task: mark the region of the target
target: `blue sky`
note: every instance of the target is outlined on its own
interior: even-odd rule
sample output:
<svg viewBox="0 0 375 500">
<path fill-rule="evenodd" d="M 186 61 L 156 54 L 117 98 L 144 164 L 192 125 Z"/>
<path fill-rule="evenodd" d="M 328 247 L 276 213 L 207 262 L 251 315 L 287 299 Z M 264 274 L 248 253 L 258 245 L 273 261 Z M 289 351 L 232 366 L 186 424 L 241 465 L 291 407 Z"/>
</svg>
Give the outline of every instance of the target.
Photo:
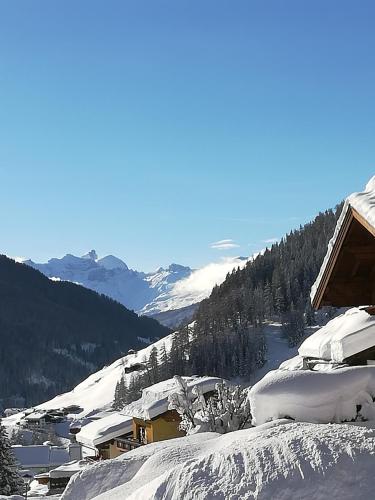
<svg viewBox="0 0 375 500">
<path fill-rule="evenodd" d="M 70 252 L 79 255 L 94 247 L 100 255 L 112 253 L 121 257 L 132 267 L 148 270 L 173 262 L 198 266 L 227 255 L 247 255 L 310 219 L 321 210 L 332 207 L 351 191 L 361 190 L 369 177 L 375 174 L 375 32 L 373 28 L 375 5 L 373 1 L 317 0 L 308 3 L 297 0 L 207 0 L 33 1 L 5 0 L 0 3 L 0 251 L 41 261 Z M 212 243 L 223 240 L 230 240 L 212 249 Z"/>
</svg>

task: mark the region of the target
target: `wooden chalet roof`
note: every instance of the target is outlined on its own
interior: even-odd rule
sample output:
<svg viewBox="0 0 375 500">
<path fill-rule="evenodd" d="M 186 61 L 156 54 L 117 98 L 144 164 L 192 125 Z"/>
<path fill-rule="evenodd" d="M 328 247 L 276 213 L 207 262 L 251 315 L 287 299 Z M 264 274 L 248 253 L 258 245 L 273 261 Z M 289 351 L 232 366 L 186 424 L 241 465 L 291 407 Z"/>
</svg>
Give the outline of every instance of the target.
<svg viewBox="0 0 375 500">
<path fill-rule="evenodd" d="M 325 305 L 343 307 L 375 304 L 375 177 L 373 177 L 367 185 L 364 192 L 351 195 L 346 200 L 333 237 L 329 243 L 327 253 L 316 281 L 312 288 L 311 295 L 312 306 L 316 309 Z"/>
</svg>

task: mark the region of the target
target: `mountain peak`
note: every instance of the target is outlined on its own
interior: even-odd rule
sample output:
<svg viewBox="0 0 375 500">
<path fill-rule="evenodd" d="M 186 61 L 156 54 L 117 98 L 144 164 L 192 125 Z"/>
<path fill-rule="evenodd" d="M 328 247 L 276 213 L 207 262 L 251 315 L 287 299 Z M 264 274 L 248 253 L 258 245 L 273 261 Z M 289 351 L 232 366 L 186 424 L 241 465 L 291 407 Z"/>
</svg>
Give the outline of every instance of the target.
<svg viewBox="0 0 375 500">
<path fill-rule="evenodd" d="M 173 263 L 169 265 L 168 270 L 168 271 L 173 272 L 190 271 L 192 269 L 187 266 L 180 265 L 180 264 Z"/>
<path fill-rule="evenodd" d="M 98 260 L 97 261 L 97 265 L 98 264 L 108 270 L 119 269 L 127 270 L 128 266 L 119 258 L 112 255 L 108 255 Z"/>
<path fill-rule="evenodd" d="M 87 259 L 89 259 L 95 261 L 98 259 L 98 256 L 95 250 L 93 249 L 86 254 L 82 256 L 82 258 Z"/>
</svg>

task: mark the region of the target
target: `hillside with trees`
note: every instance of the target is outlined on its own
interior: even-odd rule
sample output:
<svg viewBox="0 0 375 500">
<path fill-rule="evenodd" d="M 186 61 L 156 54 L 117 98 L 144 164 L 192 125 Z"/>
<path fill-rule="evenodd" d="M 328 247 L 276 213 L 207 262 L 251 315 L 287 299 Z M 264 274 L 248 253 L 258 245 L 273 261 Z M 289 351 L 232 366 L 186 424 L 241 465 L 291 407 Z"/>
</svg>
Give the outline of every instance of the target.
<svg viewBox="0 0 375 500">
<path fill-rule="evenodd" d="M 262 326 L 265 321 L 277 321 L 283 324 L 284 333 L 290 345 L 296 345 L 303 338 L 305 326 L 315 324 L 315 315 L 311 307 L 309 294 L 311 286 L 315 280 L 326 252 L 328 241 L 332 237 L 337 219 L 341 211 L 341 205 L 334 210 L 328 210 L 320 214 L 311 222 L 288 234 L 279 242 L 247 264 L 245 268 L 234 270 L 226 279 L 223 284 L 214 288 L 210 297 L 202 302 L 196 314 L 192 340 L 189 344 L 189 357 L 192 361 L 194 372 L 223 376 L 247 376 L 264 363 L 266 348 L 262 332 Z M 330 316 L 332 310 L 325 313 Z"/>
<path fill-rule="evenodd" d="M 153 348 L 142 372 L 134 375 L 127 386 L 124 376 L 117 385 L 115 396 L 114 407 L 118 409 L 140 397 L 142 388 L 177 375 L 208 375 L 228 378 L 239 377 L 248 379 L 255 370 L 263 365 L 266 359 L 267 347 L 263 332 L 263 325 L 269 321 L 281 323 L 284 334 L 290 346 L 297 345 L 305 334 L 305 327 L 315 324 L 316 316 L 311 307 L 309 294 L 311 286 L 315 280 L 326 252 L 328 242 L 332 235 L 341 209 L 341 205 L 334 209 L 321 213 L 310 223 L 293 231 L 246 265 L 244 269 L 235 269 L 220 286 L 214 288 L 209 298 L 201 302 L 197 311 L 193 325 L 181 327 L 174 336 L 170 350 Z M 323 313 L 326 320 L 334 314 L 334 310 L 326 308 Z"/>
<path fill-rule="evenodd" d="M 168 329 L 152 319 L 139 316 L 115 301 L 81 286 L 68 282 L 50 280 L 39 272 L 26 265 L 20 264 L 4 256 L 0 256 L 0 339 L 2 347 L 0 354 L 0 404 L 3 406 L 36 404 L 70 389 L 91 373 L 118 358 L 132 348 L 144 346 L 137 337 L 156 339 L 170 333 Z"/>
</svg>

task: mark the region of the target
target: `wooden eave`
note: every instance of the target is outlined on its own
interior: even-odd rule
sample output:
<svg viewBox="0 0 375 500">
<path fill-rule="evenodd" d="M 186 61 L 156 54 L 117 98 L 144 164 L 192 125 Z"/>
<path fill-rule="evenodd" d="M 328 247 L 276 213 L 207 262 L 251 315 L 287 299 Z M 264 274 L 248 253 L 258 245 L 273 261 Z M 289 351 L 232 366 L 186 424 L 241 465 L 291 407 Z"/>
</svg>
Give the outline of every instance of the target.
<svg viewBox="0 0 375 500">
<path fill-rule="evenodd" d="M 363 305 L 370 302 L 361 303 L 361 296 L 369 297 L 369 291 L 363 292 L 364 285 L 363 279 L 356 276 L 360 263 L 375 263 L 375 249 L 370 245 L 353 244 L 347 245 L 347 239 L 349 231 L 357 223 L 375 238 L 375 228 L 361 215 L 351 206 L 349 205 L 348 209 L 331 252 L 330 256 L 319 283 L 312 303 L 313 309 L 318 309 L 324 305 L 346 306 Z M 355 264 L 343 280 L 336 276 L 333 278 L 334 272 L 340 258 L 342 262 L 344 255 L 349 255 L 357 259 Z M 350 299 L 345 300 L 345 292 L 346 294 L 350 283 L 350 292 L 357 295 L 360 304 L 354 303 L 347 303 Z M 327 294 L 330 295 L 342 296 L 341 300 L 326 301 Z M 369 276 L 366 285 L 371 286 L 371 276 Z"/>
</svg>

